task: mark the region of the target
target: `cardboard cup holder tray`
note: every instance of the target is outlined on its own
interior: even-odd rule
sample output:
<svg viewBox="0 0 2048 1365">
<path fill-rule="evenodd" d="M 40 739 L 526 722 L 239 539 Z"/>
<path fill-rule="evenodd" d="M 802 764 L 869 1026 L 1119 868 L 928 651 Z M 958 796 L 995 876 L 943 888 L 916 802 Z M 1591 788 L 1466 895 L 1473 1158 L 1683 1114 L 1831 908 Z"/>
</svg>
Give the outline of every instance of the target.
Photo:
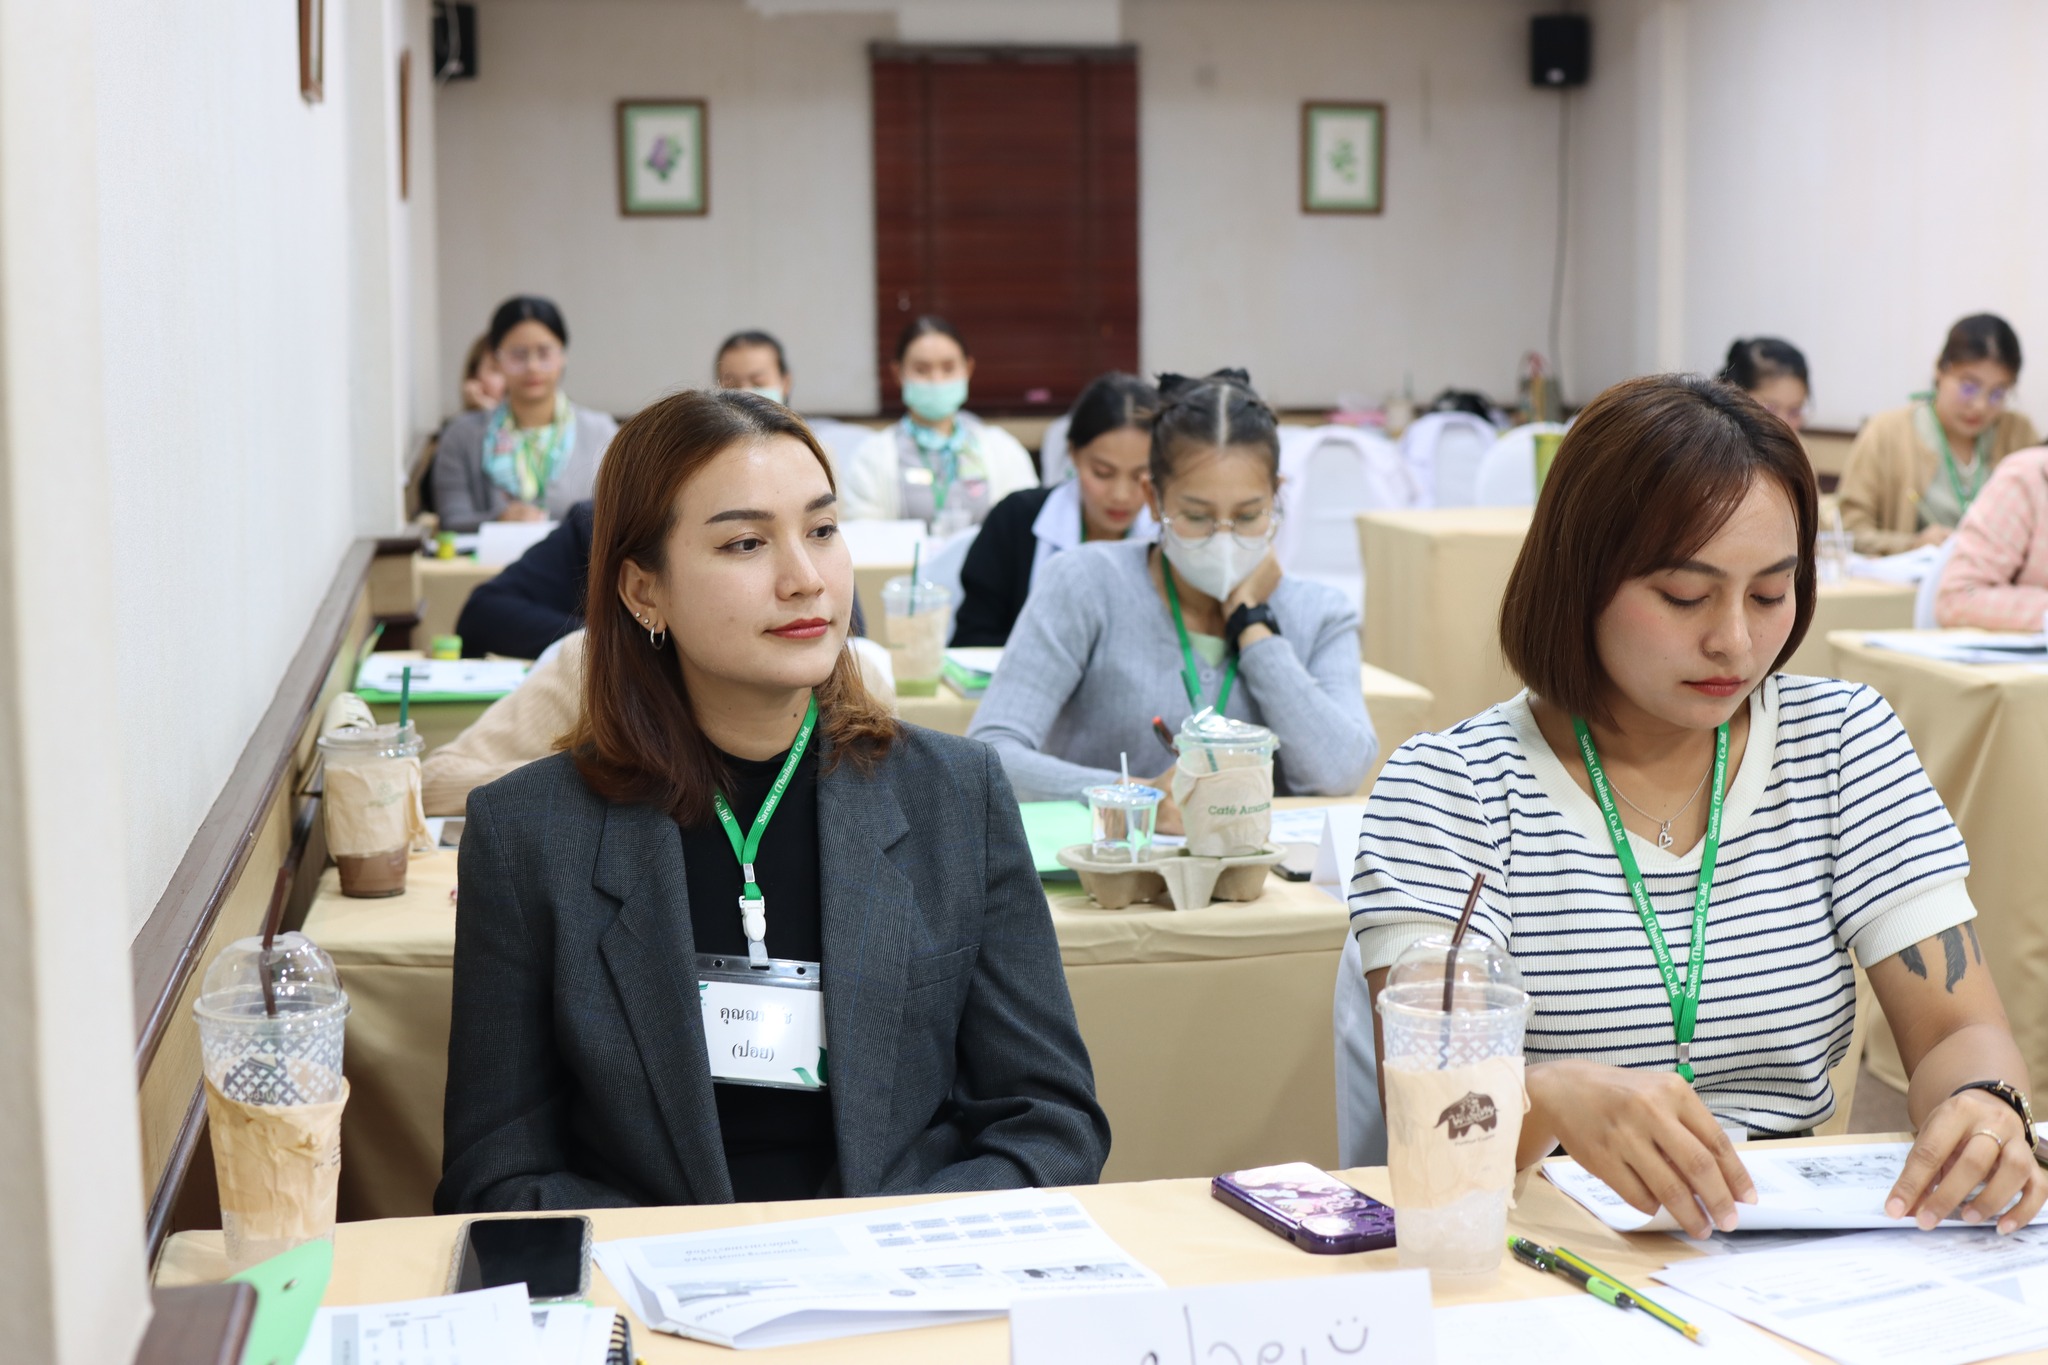
<svg viewBox="0 0 2048 1365">
<path fill-rule="evenodd" d="M 1142 902 L 1171 905 L 1176 910 L 1202 909 L 1216 901 L 1251 901 L 1261 896 L 1270 868 L 1284 859 L 1284 850 L 1270 844 L 1258 853 L 1228 857 L 1195 857 L 1181 849 L 1155 850 L 1153 855 L 1135 864 L 1124 860 L 1097 860 L 1090 843 L 1065 846 L 1056 855 L 1061 864 L 1077 872 L 1084 890 L 1103 909 L 1120 909 Z"/>
</svg>

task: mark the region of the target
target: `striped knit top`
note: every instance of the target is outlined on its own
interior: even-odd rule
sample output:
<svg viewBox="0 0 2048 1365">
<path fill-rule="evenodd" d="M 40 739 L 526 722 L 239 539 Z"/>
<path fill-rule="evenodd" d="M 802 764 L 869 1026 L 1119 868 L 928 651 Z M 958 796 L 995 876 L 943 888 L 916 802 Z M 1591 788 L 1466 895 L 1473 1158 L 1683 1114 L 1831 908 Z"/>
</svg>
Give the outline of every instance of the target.
<svg viewBox="0 0 2048 1365">
<path fill-rule="evenodd" d="M 1805 1131 L 1834 1112 L 1828 1069 L 1846 1055 L 1855 1011 L 1851 952 L 1866 966 L 1972 918 L 1966 848 L 1890 706 L 1870 687 L 1834 680 L 1774 675 L 1751 696 L 1748 747 L 1725 800 L 1722 839 L 1707 922 L 1707 959 L 1692 1055 L 1698 1093 L 1718 1117 L 1764 1135 Z M 1455 920 L 1476 871 L 1488 879 L 1472 925 L 1511 953 L 1536 1004 L 1525 1047 L 1532 1062 L 1572 1057 L 1632 1068 L 1672 1069 L 1677 1055 L 1669 999 L 1596 802 L 1578 787 L 1539 731 L 1526 692 L 1444 732 L 1413 737 L 1389 759 L 1367 804 L 1349 902 L 1366 972 L 1390 965 L 1411 942 Z M 1679 856 L 1629 833 L 1681 981 L 1685 977 L 1701 845 Z"/>
</svg>

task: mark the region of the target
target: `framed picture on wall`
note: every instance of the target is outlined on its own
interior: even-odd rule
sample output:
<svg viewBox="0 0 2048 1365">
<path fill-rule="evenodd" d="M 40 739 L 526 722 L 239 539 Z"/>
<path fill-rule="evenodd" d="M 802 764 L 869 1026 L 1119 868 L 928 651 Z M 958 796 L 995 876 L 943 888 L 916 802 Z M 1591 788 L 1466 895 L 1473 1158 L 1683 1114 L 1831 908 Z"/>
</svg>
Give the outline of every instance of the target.
<svg viewBox="0 0 2048 1365">
<path fill-rule="evenodd" d="M 623 216 L 662 215 L 704 215 L 708 213 L 707 105 L 703 99 L 621 100 L 618 105 L 618 138 L 620 211 Z"/>
<path fill-rule="evenodd" d="M 302 99 L 309 104 L 321 103 L 324 98 L 324 0 L 298 0 L 299 58 L 299 82 Z"/>
<path fill-rule="evenodd" d="M 1385 131 L 1385 105 L 1378 102 L 1304 101 L 1302 108 L 1302 209 L 1303 213 L 1380 214 L 1383 208 Z"/>
</svg>

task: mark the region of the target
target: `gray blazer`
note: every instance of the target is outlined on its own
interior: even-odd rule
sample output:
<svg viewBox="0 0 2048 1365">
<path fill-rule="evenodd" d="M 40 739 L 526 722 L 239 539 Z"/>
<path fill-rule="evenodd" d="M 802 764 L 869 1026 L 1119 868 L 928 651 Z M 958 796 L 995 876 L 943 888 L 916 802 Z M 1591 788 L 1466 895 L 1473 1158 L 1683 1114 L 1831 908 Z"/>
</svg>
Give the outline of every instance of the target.
<svg viewBox="0 0 2048 1365">
<path fill-rule="evenodd" d="M 677 826 L 654 806 L 610 804 L 588 790 L 567 754 L 554 754 L 472 792 L 461 852 L 442 1180 L 434 1200 L 437 1213 L 731 1202 L 731 1195 L 699 1009 L 684 858 Z M 818 782 L 825 1010 L 838 1155 L 835 1196 L 1094 1183 L 1108 1154 L 1109 1132 L 1074 1015 L 1045 898 L 1001 764 L 982 744 L 909 726 L 870 775 L 823 755 Z"/>
<path fill-rule="evenodd" d="M 484 470 L 482 445 L 491 414 L 485 411 L 467 411 L 449 420 L 438 437 L 431 473 L 436 511 L 442 530 L 469 532 L 498 515 L 511 500 L 508 494 L 492 482 Z M 560 521 L 573 503 L 592 497 L 597 468 L 619 426 L 610 415 L 573 404 L 576 443 L 546 492 L 546 509 L 551 519 Z"/>
</svg>

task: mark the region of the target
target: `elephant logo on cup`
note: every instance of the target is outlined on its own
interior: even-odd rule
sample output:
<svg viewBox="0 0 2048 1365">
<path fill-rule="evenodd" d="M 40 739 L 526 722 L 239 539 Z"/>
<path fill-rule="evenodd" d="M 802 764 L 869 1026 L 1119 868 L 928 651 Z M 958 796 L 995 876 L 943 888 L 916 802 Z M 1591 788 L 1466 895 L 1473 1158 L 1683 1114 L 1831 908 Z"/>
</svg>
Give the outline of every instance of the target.
<svg viewBox="0 0 2048 1365">
<path fill-rule="evenodd" d="M 1469 1092 L 1444 1110 L 1434 1126 L 1447 1127 L 1450 1140 L 1455 1141 L 1462 1140 L 1471 1129 L 1478 1128 L 1490 1133 L 1496 1128 L 1498 1110 L 1490 1096 Z"/>
</svg>

